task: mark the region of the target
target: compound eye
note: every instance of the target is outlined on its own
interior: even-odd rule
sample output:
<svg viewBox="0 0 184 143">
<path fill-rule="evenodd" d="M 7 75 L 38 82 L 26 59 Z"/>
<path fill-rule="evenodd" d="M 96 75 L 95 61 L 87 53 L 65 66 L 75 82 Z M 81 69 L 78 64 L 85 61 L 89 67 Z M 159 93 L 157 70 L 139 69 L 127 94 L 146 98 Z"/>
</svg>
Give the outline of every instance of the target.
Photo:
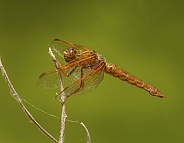
<svg viewBox="0 0 184 143">
<path fill-rule="evenodd" d="M 76 50 L 74 49 L 70 49 L 71 54 L 74 55 L 76 54 Z"/>
</svg>

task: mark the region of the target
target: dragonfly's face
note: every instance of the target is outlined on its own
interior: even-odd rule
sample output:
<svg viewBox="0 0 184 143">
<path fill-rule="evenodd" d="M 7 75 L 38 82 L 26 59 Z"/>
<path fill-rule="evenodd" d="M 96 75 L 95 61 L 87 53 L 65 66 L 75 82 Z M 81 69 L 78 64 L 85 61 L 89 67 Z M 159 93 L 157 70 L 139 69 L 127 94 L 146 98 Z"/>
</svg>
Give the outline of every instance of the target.
<svg viewBox="0 0 184 143">
<path fill-rule="evenodd" d="M 75 49 L 71 48 L 69 49 L 63 52 L 65 53 L 63 53 L 65 61 L 68 62 L 72 61 L 72 60 L 76 59 L 76 55 L 77 53 Z"/>
</svg>

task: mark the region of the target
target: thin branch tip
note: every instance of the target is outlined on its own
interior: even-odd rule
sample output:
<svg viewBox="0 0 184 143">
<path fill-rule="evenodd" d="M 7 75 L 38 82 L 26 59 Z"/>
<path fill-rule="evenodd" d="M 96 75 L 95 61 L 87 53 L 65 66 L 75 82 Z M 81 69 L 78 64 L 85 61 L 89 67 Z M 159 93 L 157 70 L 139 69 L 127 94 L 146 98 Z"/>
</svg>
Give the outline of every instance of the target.
<svg viewBox="0 0 184 143">
<path fill-rule="evenodd" d="M 80 123 L 83 127 L 85 130 L 87 134 L 87 140 L 88 138 L 87 143 L 91 143 L 91 139 L 90 134 L 87 128 L 83 122 L 80 122 Z"/>
</svg>

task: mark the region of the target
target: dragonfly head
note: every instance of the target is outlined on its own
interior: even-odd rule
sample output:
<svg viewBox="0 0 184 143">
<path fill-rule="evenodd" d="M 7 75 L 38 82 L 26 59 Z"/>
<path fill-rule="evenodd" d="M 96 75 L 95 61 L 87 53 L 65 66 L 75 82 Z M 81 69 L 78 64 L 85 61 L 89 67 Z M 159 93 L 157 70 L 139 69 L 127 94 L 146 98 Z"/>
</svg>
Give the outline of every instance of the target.
<svg viewBox="0 0 184 143">
<path fill-rule="evenodd" d="M 68 48 L 65 52 L 64 50 L 63 56 L 64 54 L 64 58 L 66 62 L 69 62 L 75 59 L 76 59 L 76 55 L 77 53 L 75 49 L 71 48 L 69 50 Z"/>
</svg>

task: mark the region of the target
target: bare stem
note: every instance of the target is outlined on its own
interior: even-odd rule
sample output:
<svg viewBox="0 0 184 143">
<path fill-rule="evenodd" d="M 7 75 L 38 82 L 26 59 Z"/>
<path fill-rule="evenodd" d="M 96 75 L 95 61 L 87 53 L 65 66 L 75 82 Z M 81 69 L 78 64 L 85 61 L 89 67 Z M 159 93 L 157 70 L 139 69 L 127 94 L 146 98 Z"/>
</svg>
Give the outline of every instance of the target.
<svg viewBox="0 0 184 143">
<path fill-rule="evenodd" d="M 66 112 L 66 97 L 65 96 L 61 96 L 62 106 L 61 120 L 60 135 L 59 143 L 64 143 L 65 129 L 67 115 Z"/>
<path fill-rule="evenodd" d="M 57 143 L 59 142 L 43 128 L 33 117 L 31 114 L 24 105 L 21 98 L 20 98 L 18 94 L 14 88 L 13 85 L 10 80 L 7 74 L 5 69 L 4 68 L 0 57 L 0 68 L 2 72 L 2 74 L 7 82 L 10 89 L 12 95 L 21 107 L 29 119 L 35 124 L 38 129 L 42 132 L 54 142 Z"/>
<path fill-rule="evenodd" d="M 62 109 L 61 117 L 61 121 L 60 134 L 59 143 L 64 143 L 65 131 L 66 120 L 67 116 L 66 111 L 66 103 L 67 97 L 66 97 L 64 92 L 62 92 L 64 88 L 64 84 L 62 79 L 62 75 L 60 71 L 58 71 L 58 74 L 60 82 L 61 88 L 60 86 L 61 94 L 62 95 L 59 95 L 61 99 Z M 49 48 L 49 53 L 55 63 L 56 68 L 59 69 L 60 64 L 57 60 L 50 47 Z"/>
</svg>

